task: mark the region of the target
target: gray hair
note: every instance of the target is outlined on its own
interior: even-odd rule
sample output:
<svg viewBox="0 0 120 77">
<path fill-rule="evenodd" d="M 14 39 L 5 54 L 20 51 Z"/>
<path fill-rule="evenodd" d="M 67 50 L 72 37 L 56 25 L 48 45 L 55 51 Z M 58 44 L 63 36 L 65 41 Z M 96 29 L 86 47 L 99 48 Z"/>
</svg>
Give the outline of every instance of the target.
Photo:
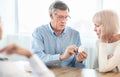
<svg viewBox="0 0 120 77">
<path fill-rule="evenodd" d="M 51 13 L 52 11 L 52 13 L 57 9 L 64 10 L 68 10 L 69 13 L 69 6 L 68 8 L 67 4 L 63 3 L 65 2 L 59 1 L 58 0 L 54 2 L 50 5 L 49 9 L 49 13 Z"/>
</svg>

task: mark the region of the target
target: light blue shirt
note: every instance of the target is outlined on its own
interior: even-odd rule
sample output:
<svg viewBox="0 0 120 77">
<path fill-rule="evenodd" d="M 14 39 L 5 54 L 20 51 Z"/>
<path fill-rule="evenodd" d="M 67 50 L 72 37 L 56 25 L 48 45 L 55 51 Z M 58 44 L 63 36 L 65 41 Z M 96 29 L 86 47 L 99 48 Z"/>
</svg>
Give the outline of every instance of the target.
<svg viewBox="0 0 120 77">
<path fill-rule="evenodd" d="M 68 46 L 72 45 L 76 45 L 78 48 L 81 44 L 79 32 L 67 26 L 65 28 L 61 35 L 57 36 L 53 30 L 52 29 L 50 25 L 51 24 L 45 24 L 47 25 L 43 25 L 35 29 L 35 30 L 32 35 L 33 38 L 32 43 L 32 48 L 33 52 L 39 56 L 42 60 L 43 61 L 47 63 L 47 62 L 49 63 L 50 61 L 50 63 L 58 61 L 60 62 L 59 58 L 61 54 L 63 54 Z M 62 65 L 66 65 L 66 66 L 70 64 L 75 56 L 74 55 L 64 61 L 62 61 Z"/>
</svg>

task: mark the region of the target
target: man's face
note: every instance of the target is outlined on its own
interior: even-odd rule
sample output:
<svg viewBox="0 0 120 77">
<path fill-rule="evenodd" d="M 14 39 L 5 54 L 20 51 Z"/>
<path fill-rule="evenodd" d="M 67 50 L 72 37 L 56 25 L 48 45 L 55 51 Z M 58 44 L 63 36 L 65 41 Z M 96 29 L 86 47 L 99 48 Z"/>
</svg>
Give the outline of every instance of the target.
<svg viewBox="0 0 120 77">
<path fill-rule="evenodd" d="M 69 16 L 68 13 L 69 13 L 68 10 L 63 11 L 63 10 L 56 9 L 55 12 L 50 15 L 51 19 L 52 25 L 53 30 L 58 31 L 62 31 L 64 29 Z"/>
</svg>

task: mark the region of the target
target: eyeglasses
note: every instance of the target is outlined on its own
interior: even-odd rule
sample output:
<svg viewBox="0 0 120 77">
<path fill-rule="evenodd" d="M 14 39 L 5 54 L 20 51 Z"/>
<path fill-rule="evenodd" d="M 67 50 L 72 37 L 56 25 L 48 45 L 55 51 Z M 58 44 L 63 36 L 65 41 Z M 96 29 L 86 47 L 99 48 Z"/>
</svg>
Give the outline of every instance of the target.
<svg viewBox="0 0 120 77">
<path fill-rule="evenodd" d="M 56 13 L 53 15 L 58 16 L 56 17 L 60 20 L 65 20 L 63 19 L 67 20 L 72 18 L 69 16 L 65 16 L 59 15 Z"/>
</svg>

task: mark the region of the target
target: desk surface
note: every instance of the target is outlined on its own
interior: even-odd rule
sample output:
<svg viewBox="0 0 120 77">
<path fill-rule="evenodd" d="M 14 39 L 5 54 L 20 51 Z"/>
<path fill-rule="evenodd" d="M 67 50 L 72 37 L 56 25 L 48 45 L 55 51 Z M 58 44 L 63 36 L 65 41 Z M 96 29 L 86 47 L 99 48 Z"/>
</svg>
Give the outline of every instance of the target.
<svg viewBox="0 0 120 77">
<path fill-rule="evenodd" d="M 66 67 L 50 67 L 50 71 L 51 70 L 55 73 L 56 77 L 120 77 L 120 73 L 111 73 L 113 72 L 105 73 L 101 73 L 95 70 L 91 69 L 82 69 L 78 68 Z"/>
</svg>

